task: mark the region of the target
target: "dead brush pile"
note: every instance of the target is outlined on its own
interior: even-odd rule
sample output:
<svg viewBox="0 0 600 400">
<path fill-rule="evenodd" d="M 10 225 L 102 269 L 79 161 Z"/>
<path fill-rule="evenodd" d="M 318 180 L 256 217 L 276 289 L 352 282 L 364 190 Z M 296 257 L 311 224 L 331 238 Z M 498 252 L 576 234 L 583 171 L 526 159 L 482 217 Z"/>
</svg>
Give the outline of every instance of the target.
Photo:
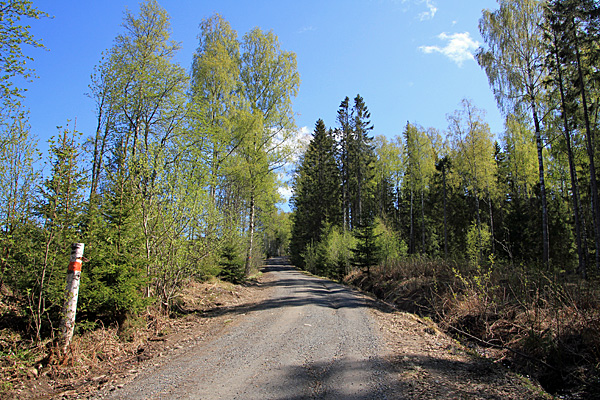
<svg viewBox="0 0 600 400">
<path fill-rule="evenodd" d="M 370 275 L 355 272 L 346 278 L 347 282 L 369 292 L 403 310 L 431 317 L 443 329 L 477 349 L 480 354 L 491 357 L 538 380 L 547 391 L 554 394 L 566 393 L 572 398 L 598 398 L 600 394 L 600 287 L 597 279 L 584 281 L 573 277 L 551 276 L 543 272 L 492 264 L 484 267 L 424 258 L 411 258 L 397 264 L 372 268 Z"/>
</svg>

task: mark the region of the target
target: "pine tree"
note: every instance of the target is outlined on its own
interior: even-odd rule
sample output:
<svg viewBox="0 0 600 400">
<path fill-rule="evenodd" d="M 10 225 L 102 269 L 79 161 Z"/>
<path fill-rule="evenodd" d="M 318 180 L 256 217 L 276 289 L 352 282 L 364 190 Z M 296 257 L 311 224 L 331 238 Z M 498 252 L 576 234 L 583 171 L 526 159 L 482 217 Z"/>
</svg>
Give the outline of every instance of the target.
<svg viewBox="0 0 600 400">
<path fill-rule="evenodd" d="M 377 247 L 377 237 L 374 232 L 374 220 L 368 220 L 364 218 L 361 224 L 354 229 L 353 233 L 357 241 L 357 245 L 355 249 L 353 249 L 353 266 L 370 275 L 371 267 L 378 264 L 380 251 Z"/>
</svg>

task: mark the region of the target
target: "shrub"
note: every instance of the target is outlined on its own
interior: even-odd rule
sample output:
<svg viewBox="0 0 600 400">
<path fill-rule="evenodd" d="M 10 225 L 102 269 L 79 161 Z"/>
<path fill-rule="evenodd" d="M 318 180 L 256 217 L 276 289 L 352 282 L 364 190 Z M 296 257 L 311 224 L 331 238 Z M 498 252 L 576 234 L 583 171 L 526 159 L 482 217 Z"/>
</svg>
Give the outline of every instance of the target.
<svg viewBox="0 0 600 400">
<path fill-rule="evenodd" d="M 217 276 L 224 280 L 235 284 L 242 283 L 245 279 L 245 267 L 244 260 L 238 246 L 231 241 L 225 244 L 221 252 L 221 258 L 219 263 L 221 270 Z"/>
</svg>

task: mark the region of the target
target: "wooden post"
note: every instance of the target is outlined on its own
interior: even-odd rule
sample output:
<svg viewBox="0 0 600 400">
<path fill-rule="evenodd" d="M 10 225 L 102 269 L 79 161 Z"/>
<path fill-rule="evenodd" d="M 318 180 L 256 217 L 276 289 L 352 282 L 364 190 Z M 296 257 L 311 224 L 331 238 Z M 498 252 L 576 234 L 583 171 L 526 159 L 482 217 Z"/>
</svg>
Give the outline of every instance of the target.
<svg viewBox="0 0 600 400">
<path fill-rule="evenodd" d="M 65 302 L 63 308 L 63 318 L 60 325 L 61 335 L 61 345 L 63 354 L 65 354 L 71 342 L 74 332 L 76 312 L 80 282 L 84 248 L 84 243 L 74 243 L 71 247 L 71 252 L 67 278 Z"/>
</svg>

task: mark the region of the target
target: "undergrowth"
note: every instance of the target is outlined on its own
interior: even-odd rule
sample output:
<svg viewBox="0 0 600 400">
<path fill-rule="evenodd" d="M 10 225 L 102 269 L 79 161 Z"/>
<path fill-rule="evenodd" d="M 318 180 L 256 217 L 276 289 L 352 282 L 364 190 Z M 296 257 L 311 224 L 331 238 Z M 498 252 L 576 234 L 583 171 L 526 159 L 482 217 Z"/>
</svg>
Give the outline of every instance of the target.
<svg viewBox="0 0 600 400">
<path fill-rule="evenodd" d="M 167 315 L 158 307 L 150 307 L 138 315 L 130 315 L 120 324 L 113 322 L 106 326 L 100 321 L 78 321 L 75 335 L 66 355 L 62 354 L 52 336 L 47 337 L 43 341 L 36 343 L 34 338 L 21 321 L 20 305 L 16 298 L 0 294 L 0 321 L 4 324 L 0 331 L 0 399 L 16 399 L 31 396 L 26 392 L 33 381 L 48 381 L 50 387 L 71 386 L 78 380 L 99 374 L 107 374 L 111 370 L 134 360 L 139 361 L 150 358 L 148 341 L 160 341 L 175 330 L 177 325 L 218 306 L 225 298 L 236 297 L 236 285 L 213 278 L 209 281 L 202 283 L 191 279 L 178 297 L 175 309 L 171 315 Z M 42 393 L 32 396 L 38 398 Z"/>
<path fill-rule="evenodd" d="M 546 390 L 553 394 L 568 393 L 571 398 L 599 398 L 600 392 L 600 280 L 594 279 L 585 281 L 575 277 L 532 270 L 517 266 L 497 265 L 492 258 L 485 266 L 418 257 L 412 257 L 390 265 L 371 268 L 370 276 L 357 271 L 348 275 L 345 280 L 404 310 L 433 318 L 441 328 L 456 337 L 473 343 L 484 348 L 498 360 L 509 366 L 537 379 Z"/>
</svg>

